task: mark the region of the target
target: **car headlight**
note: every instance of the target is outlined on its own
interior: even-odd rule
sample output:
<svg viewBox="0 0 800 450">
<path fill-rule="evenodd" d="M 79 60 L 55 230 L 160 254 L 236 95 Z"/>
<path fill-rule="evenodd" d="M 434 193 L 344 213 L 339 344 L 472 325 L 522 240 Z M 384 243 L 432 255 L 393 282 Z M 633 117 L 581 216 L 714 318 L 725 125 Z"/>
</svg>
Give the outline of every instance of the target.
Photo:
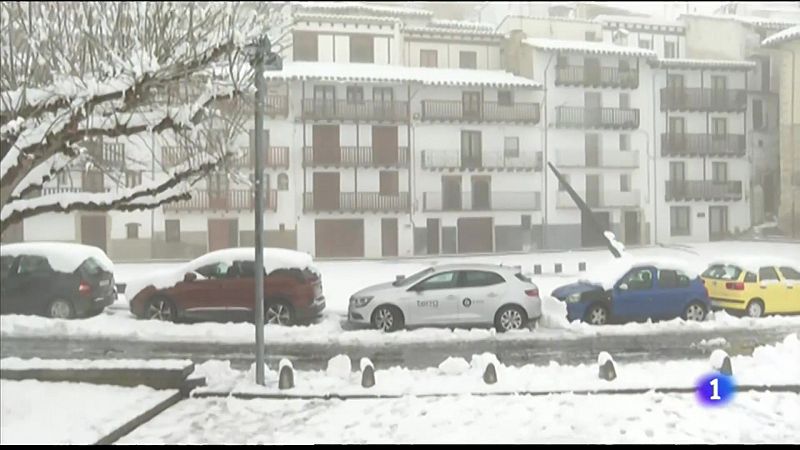
<svg viewBox="0 0 800 450">
<path fill-rule="evenodd" d="M 575 293 L 566 297 L 566 302 L 569 303 L 578 303 L 581 299 L 581 294 L 579 293 Z"/>
<path fill-rule="evenodd" d="M 350 300 L 350 305 L 355 307 L 358 308 L 365 306 L 375 297 L 371 296 L 363 296 L 361 297 L 351 297 Z"/>
</svg>

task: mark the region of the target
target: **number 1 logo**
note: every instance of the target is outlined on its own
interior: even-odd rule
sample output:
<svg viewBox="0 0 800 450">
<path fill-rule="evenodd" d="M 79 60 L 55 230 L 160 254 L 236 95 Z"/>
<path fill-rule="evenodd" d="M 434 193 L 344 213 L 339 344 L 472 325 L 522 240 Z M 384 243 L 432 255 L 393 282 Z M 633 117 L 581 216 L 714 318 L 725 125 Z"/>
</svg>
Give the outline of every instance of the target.
<svg viewBox="0 0 800 450">
<path fill-rule="evenodd" d="M 726 404 L 732 400 L 735 394 L 736 388 L 733 378 L 719 373 L 713 373 L 703 377 L 696 383 L 696 395 L 698 400 L 702 405 L 709 406 L 720 406 Z"/>
</svg>

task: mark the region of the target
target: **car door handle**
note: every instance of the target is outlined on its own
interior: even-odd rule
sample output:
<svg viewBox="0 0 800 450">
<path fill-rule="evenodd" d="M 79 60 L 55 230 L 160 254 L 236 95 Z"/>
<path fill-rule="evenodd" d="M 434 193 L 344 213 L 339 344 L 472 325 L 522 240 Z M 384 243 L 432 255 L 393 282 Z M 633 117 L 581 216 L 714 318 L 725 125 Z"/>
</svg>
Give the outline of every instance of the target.
<svg viewBox="0 0 800 450">
<path fill-rule="evenodd" d="M 451 300 L 459 298 L 455 295 L 449 295 L 445 298 L 449 300 Z"/>
<path fill-rule="evenodd" d="M 494 298 L 498 297 L 498 294 L 494 293 L 490 293 L 486 296 L 490 298 Z"/>
</svg>

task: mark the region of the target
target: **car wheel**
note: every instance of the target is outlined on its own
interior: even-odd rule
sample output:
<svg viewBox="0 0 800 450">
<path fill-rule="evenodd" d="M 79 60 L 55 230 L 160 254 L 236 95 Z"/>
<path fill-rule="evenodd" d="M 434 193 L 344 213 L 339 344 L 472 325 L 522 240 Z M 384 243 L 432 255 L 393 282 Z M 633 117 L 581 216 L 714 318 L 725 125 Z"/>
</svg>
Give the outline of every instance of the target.
<svg viewBox="0 0 800 450">
<path fill-rule="evenodd" d="M 755 299 L 757 300 L 751 300 L 748 304 L 746 308 L 746 312 L 749 317 L 758 318 L 764 316 L 764 305 L 761 300 Z"/>
<path fill-rule="evenodd" d="M 287 326 L 294 324 L 294 314 L 290 306 L 284 302 L 273 302 L 267 304 L 265 310 L 265 324 L 271 324 Z"/>
<path fill-rule="evenodd" d="M 173 302 L 169 298 L 162 296 L 157 296 L 150 299 L 148 302 L 144 312 L 144 318 L 152 320 L 158 320 L 170 322 L 174 322 L 177 317 L 177 310 Z"/>
<path fill-rule="evenodd" d="M 706 316 L 706 310 L 700 303 L 694 302 L 689 304 L 685 310 L 683 316 L 683 320 L 694 321 L 703 321 Z"/>
<path fill-rule="evenodd" d="M 590 307 L 586 314 L 585 321 L 593 325 L 604 325 L 608 323 L 608 309 L 604 306 L 595 304 Z"/>
<path fill-rule="evenodd" d="M 498 332 L 504 332 L 523 328 L 527 321 L 527 316 L 524 310 L 518 306 L 512 305 L 507 305 L 499 309 L 495 317 L 495 327 Z"/>
<path fill-rule="evenodd" d="M 54 299 L 48 306 L 47 313 L 48 317 L 52 318 L 61 319 L 72 319 L 75 315 L 75 311 L 72 303 L 66 300 L 62 299 Z"/>
<path fill-rule="evenodd" d="M 372 319 L 372 323 L 375 328 L 387 332 L 392 332 L 401 329 L 404 325 L 404 319 L 401 311 L 397 308 L 392 306 L 384 305 L 385 306 L 380 306 L 373 312 Z"/>
</svg>

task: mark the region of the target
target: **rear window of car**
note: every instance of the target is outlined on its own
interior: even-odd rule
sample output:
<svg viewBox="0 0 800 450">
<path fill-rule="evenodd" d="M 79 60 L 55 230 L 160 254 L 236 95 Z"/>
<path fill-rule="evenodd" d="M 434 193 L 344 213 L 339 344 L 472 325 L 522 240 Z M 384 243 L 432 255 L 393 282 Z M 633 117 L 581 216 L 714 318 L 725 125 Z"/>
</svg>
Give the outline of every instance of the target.
<svg viewBox="0 0 800 450">
<path fill-rule="evenodd" d="M 80 270 L 82 270 L 89 275 L 94 276 L 100 275 L 105 271 L 98 261 L 93 258 L 89 258 L 84 261 L 80 267 Z"/>
<path fill-rule="evenodd" d="M 713 265 L 703 272 L 702 277 L 706 278 L 722 280 L 738 280 L 738 279 L 742 272 L 740 268 L 732 265 Z"/>
<path fill-rule="evenodd" d="M 3 280 L 9 275 L 14 261 L 14 256 L 7 255 L 0 257 L 0 276 Z"/>
<path fill-rule="evenodd" d="M 780 267 L 780 271 L 785 279 L 790 280 L 795 280 L 800 281 L 800 272 L 799 272 L 795 269 L 791 267 Z"/>
<path fill-rule="evenodd" d="M 532 283 L 532 279 L 521 273 L 517 273 L 516 272 L 515 277 L 521 281 L 528 283 Z"/>
<path fill-rule="evenodd" d="M 747 283 L 753 283 L 757 282 L 757 276 L 756 274 L 751 272 L 747 272 L 745 275 L 744 282 Z"/>
<path fill-rule="evenodd" d="M 459 284 L 462 287 L 477 287 L 495 285 L 505 282 L 504 278 L 497 273 L 485 271 L 462 271 L 462 277 Z"/>
</svg>

